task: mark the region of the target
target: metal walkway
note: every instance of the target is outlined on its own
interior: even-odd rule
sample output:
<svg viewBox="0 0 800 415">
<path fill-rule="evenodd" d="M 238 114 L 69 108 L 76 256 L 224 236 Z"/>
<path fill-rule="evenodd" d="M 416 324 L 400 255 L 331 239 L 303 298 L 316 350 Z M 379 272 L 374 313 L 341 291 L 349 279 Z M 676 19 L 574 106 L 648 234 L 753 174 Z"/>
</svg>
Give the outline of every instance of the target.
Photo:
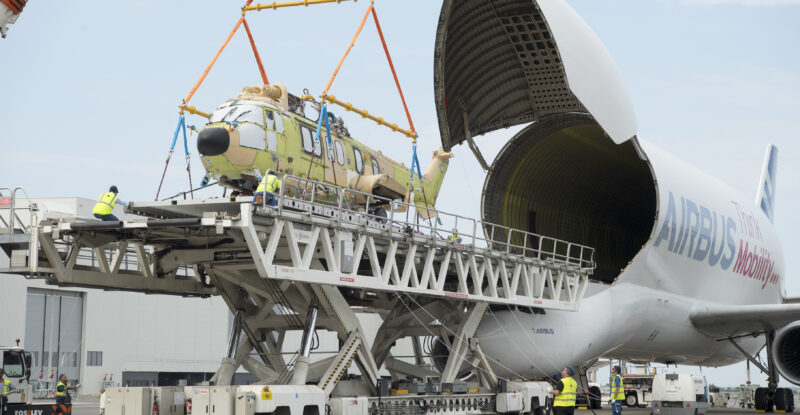
<svg viewBox="0 0 800 415">
<path fill-rule="evenodd" d="M 464 362 L 484 367 L 484 384 L 492 383 L 491 367 L 472 338 L 489 304 L 575 311 L 586 290 L 594 265 L 592 248 L 442 212 L 422 211 L 411 205 L 284 174 L 276 206 L 252 205 L 252 197 L 131 203 L 126 211 L 142 218 L 130 221 L 106 222 L 76 218 L 52 218 L 28 198 L 0 196 L 0 246 L 12 260 L 0 273 L 22 274 L 30 278 L 43 278 L 56 285 L 191 296 L 220 295 L 237 316 L 236 335 L 231 337 L 227 364 L 242 365 L 265 381 L 299 381 L 291 374 L 296 356 L 287 362 L 280 354 L 286 331 L 322 328 L 336 332 L 346 346 L 338 356 L 311 363 L 303 380 L 320 379 L 320 386 L 329 393 L 351 361 L 355 361 L 368 384 L 374 388 L 382 364 L 394 375 L 430 376 L 430 370 L 391 358 L 390 348 L 398 338 L 439 336 L 452 353 L 440 375 L 443 382 L 455 379 Z M 367 342 L 355 313 L 356 309 L 380 312 L 385 318 L 372 345 Z M 310 323 L 305 315 L 319 307 L 321 314 Z M 247 357 L 254 347 L 262 361 Z"/>
</svg>

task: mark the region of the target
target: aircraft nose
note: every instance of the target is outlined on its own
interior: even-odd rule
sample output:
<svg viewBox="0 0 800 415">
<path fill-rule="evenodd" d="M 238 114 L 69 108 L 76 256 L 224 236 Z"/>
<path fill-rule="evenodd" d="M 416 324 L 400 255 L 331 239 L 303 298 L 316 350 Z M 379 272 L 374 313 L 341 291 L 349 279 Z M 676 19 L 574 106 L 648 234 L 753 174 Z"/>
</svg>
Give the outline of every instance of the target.
<svg viewBox="0 0 800 415">
<path fill-rule="evenodd" d="M 230 138 L 227 129 L 221 128 L 206 128 L 199 133 L 197 141 L 197 148 L 199 153 L 205 156 L 214 156 L 223 154 L 228 149 L 230 142 Z"/>
</svg>

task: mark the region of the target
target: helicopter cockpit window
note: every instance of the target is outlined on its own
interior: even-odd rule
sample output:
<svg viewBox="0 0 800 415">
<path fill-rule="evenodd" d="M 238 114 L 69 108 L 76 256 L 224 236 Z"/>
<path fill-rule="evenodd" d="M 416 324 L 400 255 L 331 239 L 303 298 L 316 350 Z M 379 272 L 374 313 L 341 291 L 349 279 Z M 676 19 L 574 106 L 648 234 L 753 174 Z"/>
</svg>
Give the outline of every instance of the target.
<svg viewBox="0 0 800 415">
<path fill-rule="evenodd" d="M 270 130 L 275 130 L 275 117 L 273 111 L 267 110 L 266 113 L 266 128 Z"/>
<path fill-rule="evenodd" d="M 253 105 L 232 105 L 228 107 L 217 109 L 210 118 L 210 122 L 233 122 L 240 123 L 249 122 L 257 124 L 263 127 L 265 126 L 264 115 L 264 111 L 262 107 Z"/>
<path fill-rule="evenodd" d="M 265 137 L 264 130 L 256 125 L 248 124 L 241 124 L 237 129 L 239 136 L 241 146 L 260 150 L 264 150 L 265 146 Z"/>
<path fill-rule="evenodd" d="M 355 164 L 356 170 L 359 174 L 363 174 L 363 161 L 361 152 L 355 147 L 353 147 L 354 156 L 355 160 Z"/>
<path fill-rule="evenodd" d="M 373 174 L 380 174 L 380 171 L 378 162 L 373 157 L 372 162 L 372 168 Z"/>
<path fill-rule="evenodd" d="M 3 353 L 3 369 L 6 376 L 11 378 L 23 376 L 24 371 L 23 368 L 22 354 L 20 352 L 12 351 L 7 351 Z"/>
<path fill-rule="evenodd" d="M 344 152 L 342 143 L 340 141 L 336 141 L 335 143 L 337 164 L 344 165 Z"/>
</svg>

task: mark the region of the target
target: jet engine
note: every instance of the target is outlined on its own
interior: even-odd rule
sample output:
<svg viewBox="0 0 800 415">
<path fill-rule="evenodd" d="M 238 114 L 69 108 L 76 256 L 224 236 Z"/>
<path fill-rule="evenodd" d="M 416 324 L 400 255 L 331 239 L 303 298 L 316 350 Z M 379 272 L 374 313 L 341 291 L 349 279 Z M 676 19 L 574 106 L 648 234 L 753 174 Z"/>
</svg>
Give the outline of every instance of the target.
<svg viewBox="0 0 800 415">
<path fill-rule="evenodd" d="M 772 353 L 778 370 L 783 377 L 790 382 L 796 385 L 800 385 L 800 319 L 777 331 L 772 346 Z"/>
</svg>

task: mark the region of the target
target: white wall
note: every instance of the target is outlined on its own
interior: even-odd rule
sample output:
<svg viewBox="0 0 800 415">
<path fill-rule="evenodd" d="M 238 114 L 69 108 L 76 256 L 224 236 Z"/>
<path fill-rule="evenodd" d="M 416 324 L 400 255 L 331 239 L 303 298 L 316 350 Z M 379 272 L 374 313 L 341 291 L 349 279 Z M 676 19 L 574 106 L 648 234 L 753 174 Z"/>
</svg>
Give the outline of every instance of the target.
<svg viewBox="0 0 800 415">
<path fill-rule="evenodd" d="M 28 287 L 84 292 L 84 320 L 81 353 L 82 385 L 81 394 L 98 393 L 104 376 L 111 373 L 115 382 L 121 381 L 123 371 L 157 371 L 216 372 L 221 358 L 226 354 L 228 322 L 228 310 L 221 298 L 193 299 L 171 296 L 118 292 L 107 292 L 91 289 L 65 289 L 46 285 L 42 280 L 26 280 L 23 276 L 0 274 L 0 313 L 3 317 L 0 321 L 0 345 L 11 345 L 18 336 L 24 345 L 26 300 Z M 86 351 L 103 351 L 103 366 L 86 366 Z M 0 267 L 7 259 L 4 254 L 0 254 Z"/>
</svg>

